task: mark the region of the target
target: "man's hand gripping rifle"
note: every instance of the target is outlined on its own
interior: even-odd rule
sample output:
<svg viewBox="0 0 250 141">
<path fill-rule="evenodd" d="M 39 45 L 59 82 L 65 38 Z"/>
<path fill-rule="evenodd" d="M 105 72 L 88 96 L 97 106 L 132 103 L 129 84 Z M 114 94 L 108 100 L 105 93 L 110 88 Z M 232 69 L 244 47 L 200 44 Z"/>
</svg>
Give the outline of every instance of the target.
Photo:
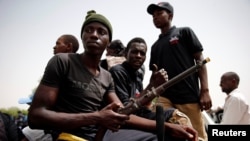
<svg viewBox="0 0 250 141">
<path fill-rule="evenodd" d="M 128 115 L 133 113 L 150 102 L 156 97 L 163 93 L 166 89 L 180 81 L 184 79 L 193 73 L 197 72 L 199 68 L 200 68 L 205 64 L 211 60 L 208 58 L 207 58 L 200 62 L 197 62 L 197 64 L 181 73 L 170 80 L 164 83 L 156 88 L 152 87 L 151 91 L 147 91 L 147 93 L 136 99 L 132 98 L 130 103 L 125 106 L 125 107 L 118 110 L 118 113 L 125 114 L 127 114 Z"/>
<path fill-rule="evenodd" d="M 164 83 L 156 88 L 152 87 L 151 91 L 147 91 L 147 93 L 143 95 L 138 98 L 134 99 L 135 98 L 131 98 L 131 102 L 126 105 L 125 107 L 118 109 L 117 113 L 129 115 L 135 112 L 141 108 L 146 105 L 150 102 L 156 97 L 161 95 L 166 89 L 180 81 L 184 79 L 192 74 L 196 72 L 205 64 L 211 60 L 208 58 L 207 58 L 200 62 L 197 62 L 195 65 L 181 73 L 170 80 Z M 101 134 L 99 133 L 97 133 L 96 137 L 97 137 L 95 141 L 101 141 L 100 139 L 101 139 L 99 135 Z M 100 128 L 99 130 L 101 130 Z M 99 139 L 97 139 L 98 137 Z M 104 136 L 104 133 L 103 134 Z"/>
</svg>

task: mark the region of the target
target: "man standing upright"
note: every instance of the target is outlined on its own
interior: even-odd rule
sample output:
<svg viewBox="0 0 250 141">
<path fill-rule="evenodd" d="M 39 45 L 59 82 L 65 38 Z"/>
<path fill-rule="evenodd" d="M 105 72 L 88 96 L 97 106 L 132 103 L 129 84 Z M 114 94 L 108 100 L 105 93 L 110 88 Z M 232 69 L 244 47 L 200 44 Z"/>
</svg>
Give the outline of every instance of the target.
<svg viewBox="0 0 250 141">
<path fill-rule="evenodd" d="M 159 68 L 159 69 L 164 68 L 168 72 L 169 80 L 189 68 L 193 66 L 196 62 L 201 61 L 204 59 L 202 54 L 203 48 L 200 42 L 195 34 L 191 28 L 187 27 L 178 28 L 171 25 L 174 13 L 174 10 L 171 4 L 167 2 L 161 2 L 157 4 L 151 4 L 147 7 L 147 11 L 153 18 L 153 22 L 156 28 L 160 29 L 161 32 L 157 41 L 153 44 L 151 50 L 150 67 L 151 71 L 152 64 L 156 64 Z M 207 76 L 207 70 L 205 65 L 200 68 L 199 71 L 167 89 L 161 97 L 160 97 L 158 102 L 163 103 L 165 108 L 174 107 L 178 109 L 189 117 L 194 128 L 198 131 L 199 136 L 207 141 L 207 136 L 201 110 L 208 110 L 212 105 L 211 99 L 209 93 L 208 83 Z"/>
</svg>

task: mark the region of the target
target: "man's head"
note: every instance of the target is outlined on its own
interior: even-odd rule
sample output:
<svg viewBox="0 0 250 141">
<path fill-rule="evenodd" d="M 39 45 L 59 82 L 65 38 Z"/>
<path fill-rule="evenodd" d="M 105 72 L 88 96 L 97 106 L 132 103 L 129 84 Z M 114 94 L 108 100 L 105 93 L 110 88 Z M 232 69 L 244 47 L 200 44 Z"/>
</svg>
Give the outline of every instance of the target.
<svg viewBox="0 0 250 141">
<path fill-rule="evenodd" d="M 97 22 L 103 24 L 107 29 L 109 33 L 109 39 L 110 43 L 112 39 L 112 34 L 113 30 L 111 24 L 108 19 L 104 16 L 100 14 L 97 14 L 95 10 L 92 10 L 88 11 L 86 16 L 85 19 L 85 20 L 82 26 L 81 33 L 81 38 L 84 30 L 84 28 L 85 26 L 93 22 Z"/>
<path fill-rule="evenodd" d="M 144 39 L 143 39 L 139 37 L 136 37 L 134 38 L 128 42 L 127 46 L 125 50 L 125 54 L 126 60 L 132 67 L 133 68 L 136 70 L 140 69 L 142 66 L 146 58 L 147 46 L 147 45 Z"/>
<path fill-rule="evenodd" d="M 228 72 L 224 73 L 221 77 L 220 84 L 220 88 L 221 86 L 222 91 L 228 94 L 235 89 L 239 87 L 238 86 L 240 81 L 239 75 L 234 72 Z"/>
<path fill-rule="evenodd" d="M 61 36 L 57 39 L 56 44 L 53 48 L 54 50 L 54 54 L 61 53 L 76 53 L 79 47 L 79 44 L 77 38 L 75 36 L 68 34 L 66 34 Z"/>
<path fill-rule="evenodd" d="M 152 15 L 153 15 L 153 13 L 157 10 L 165 10 L 169 13 L 173 14 L 174 12 L 173 6 L 169 3 L 167 2 L 161 2 L 157 4 L 150 4 L 147 9 L 147 12 Z"/>
<path fill-rule="evenodd" d="M 88 12 L 85 20 L 82 27 L 81 32 L 81 37 L 84 49 L 85 54 L 89 54 L 91 56 L 96 56 L 96 55 L 101 58 L 102 55 L 106 48 L 110 43 L 110 42 L 112 39 L 112 27 L 108 19 L 102 15 L 98 14 L 93 10 Z"/>
<path fill-rule="evenodd" d="M 122 40 L 117 39 L 115 40 L 113 40 L 107 48 L 107 50 L 106 48 L 107 54 L 105 55 L 110 56 L 123 56 L 124 54 L 125 47 L 121 41 Z"/>
<path fill-rule="evenodd" d="M 174 10 L 172 6 L 173 5 L 171 5 L 167 2 L 161 2 L 157 4 L 151 4 L 147 7 L 147 11 L 151 16 L 152 14 L 154 24 L 157 28 L 166 29 L 166 25 L 168 28 L 172 25 L 171 24 L 173 17 Z"/>
</svg>

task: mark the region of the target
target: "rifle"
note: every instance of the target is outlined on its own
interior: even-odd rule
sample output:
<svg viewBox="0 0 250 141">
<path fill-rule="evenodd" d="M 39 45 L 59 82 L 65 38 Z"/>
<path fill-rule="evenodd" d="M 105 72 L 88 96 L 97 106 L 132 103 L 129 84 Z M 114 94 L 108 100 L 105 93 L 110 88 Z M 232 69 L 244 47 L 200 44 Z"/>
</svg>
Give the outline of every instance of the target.
<svg viewBox="0 0 250 141">
<path fill-rule="evenodd" d="M 156 97 L 160 96 L 166 89 L 180 81 L 184 79 L 192 74 L 196 72 L 205 64 L 211 60 L 208 58 L 207 58 L 202 61 L 196 63 L 195 65 L 181 73 L 170 80 L 162 84 L 156 88 L 152 87 L 151 90 L 152 91 L 148 90 L 146 94 L 143 95 L 136 99 L 132 98 L 130 99 L 131 101 L 123 108 L 118 109 L 117 113 L 129 115 L 135 112 L 150 102 Z M 104 135 L 107 129 L 102 127 L 100 127 L 96 135 L 95 140 L 96 141 L 102 141 Z"/>
</svg>

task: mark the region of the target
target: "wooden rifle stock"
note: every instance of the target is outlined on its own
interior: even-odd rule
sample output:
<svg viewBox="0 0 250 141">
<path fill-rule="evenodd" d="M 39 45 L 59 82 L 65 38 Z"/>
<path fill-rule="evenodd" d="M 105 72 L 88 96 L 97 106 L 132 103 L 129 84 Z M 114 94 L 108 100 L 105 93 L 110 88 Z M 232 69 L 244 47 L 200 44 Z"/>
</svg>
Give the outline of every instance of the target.
<svg viewBox="0 0 250 141">
<path fill-rule="evenodd" d="M 123 108 L 118 109 L 117 113 L 129 115 L 140 109 L 142 107 L 150 102 L 156 97 L 163 93 L 166 89 L 173 85 L 189 76 L 194 73 L 198 71 L 198 69 L 202 67 L 205 64 L 211 60 L 208 58 L 207 58 L 200 62 L 197 62 L 195 65 L 181 73 L 170 80 L 162 84 L 156 88 L 152 87 L 151 91 L 147 91 L 147 93 L 136 99 L 132 98 L 131 99 L 130 103 L 129 103 Z M 96 141 L 102 141 L 102 140 L 107 129 L 103 127 L 100 127 L 96 135 L 95 140 Z"/>
</svg>

